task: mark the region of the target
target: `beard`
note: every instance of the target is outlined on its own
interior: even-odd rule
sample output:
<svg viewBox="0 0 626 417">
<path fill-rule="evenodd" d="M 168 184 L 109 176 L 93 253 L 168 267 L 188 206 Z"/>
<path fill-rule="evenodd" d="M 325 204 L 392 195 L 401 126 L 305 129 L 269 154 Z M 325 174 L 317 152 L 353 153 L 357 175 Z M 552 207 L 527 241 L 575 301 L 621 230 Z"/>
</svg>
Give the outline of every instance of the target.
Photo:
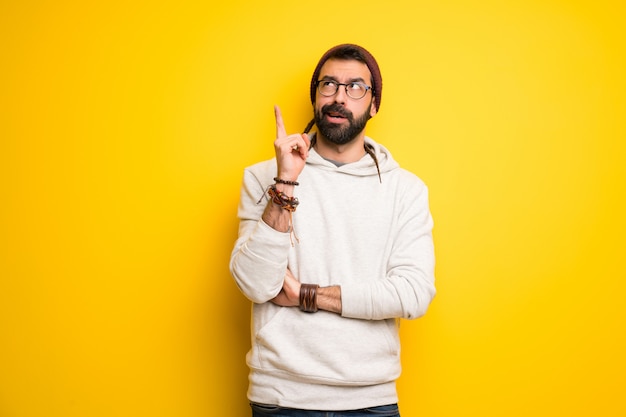
<svg viewBox="0 0 626 417">
<path fill-rule="evenodd" d="M 329 104 L 315 110 L 315 122 L 321 135 L 330 142 L 339 145 L 343 145 L 348 143 L 355 139 L 364 129 L 370 117 L 367 112 L 355 119 L 353 113 L 338 104 Z M 348 127 L 343 125 L 330 122 L 323 116 L 328 113 L 338 113 L 348 121 Z"/>
</svg>

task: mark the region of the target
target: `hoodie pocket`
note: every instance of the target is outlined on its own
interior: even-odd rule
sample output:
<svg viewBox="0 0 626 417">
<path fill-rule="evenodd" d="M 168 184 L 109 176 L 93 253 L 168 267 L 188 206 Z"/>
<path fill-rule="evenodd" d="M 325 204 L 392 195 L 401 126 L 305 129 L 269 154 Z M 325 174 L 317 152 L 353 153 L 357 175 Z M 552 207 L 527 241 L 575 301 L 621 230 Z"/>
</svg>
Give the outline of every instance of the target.
<svg viewBox="0 0 626 417">
<path fill-rule="evenodd" d="M 333 313 L 321 312 L 313 314 L 305 314 L 294 308 L 282 308 L 268 323 L 261 327 L 255 336 L 253 349 L 255 362 L 252 366 L 261 370 L 286 372 L 306 381 L 323 381 L 338 385 L 345 385 L 381 383 L 396 379 L 400 373 L 400 345 L 395 321 L 372 321 L 344 318 Z"/>
</svg>

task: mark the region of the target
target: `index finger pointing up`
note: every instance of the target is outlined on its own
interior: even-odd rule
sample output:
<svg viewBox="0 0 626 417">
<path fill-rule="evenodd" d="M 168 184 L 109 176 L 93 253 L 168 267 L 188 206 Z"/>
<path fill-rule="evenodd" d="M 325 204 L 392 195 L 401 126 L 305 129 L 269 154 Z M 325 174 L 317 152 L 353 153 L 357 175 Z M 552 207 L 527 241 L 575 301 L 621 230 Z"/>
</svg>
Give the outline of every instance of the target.
<svg viewBox="0 0 626 417">
<path fill-rule="evenodd" d="M 283 138 L 287 136 L 282 116 L 280 109 L 278 105 L 275 105 L 274 107 L 276 122 L 276 137 L 279 138 Z"/>
</svg>

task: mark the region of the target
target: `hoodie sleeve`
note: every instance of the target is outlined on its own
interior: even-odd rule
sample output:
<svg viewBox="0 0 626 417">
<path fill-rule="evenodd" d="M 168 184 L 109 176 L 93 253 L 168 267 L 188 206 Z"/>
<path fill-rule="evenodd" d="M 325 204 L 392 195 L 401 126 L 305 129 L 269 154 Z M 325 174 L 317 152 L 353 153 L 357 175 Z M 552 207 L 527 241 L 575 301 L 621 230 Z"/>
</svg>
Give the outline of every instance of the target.
<svg viewBox="0 0 626 417">
<path fill-rule="evenodd" d="M 394 240 L 388 260 L 386 276 L 364 283 L 353 282 L 342 286 L 342 313 L 343 317 L 376 320 L 395 318 L 415 319 L 424 315 L 436 292 L 434 284 L 434 248 L 432 236 L 433 221 L 429 209 L 427 188 L 420 180 L 418 185 L 405 190 L 399 190 L 396 194 L 400 200 Z"/>
<path fill-rule="evenodd" d="M 266 186 L 263 182 L 264 175 L 255 174 L 254 169 L 245 169 L 238 212 L 239 222 L 239 236 L 231 253 L 230 270 L 239 288 L 246 297 L 256 303 L 264 303 L 275 297 L 281 290 L 283 283 L 287 264 L 290 241 L 289 233 L 279 232 L 267 225 L 261 218 L 266 205 L 266 198 L 258 199 L 263 196 Z"/>
</svg>

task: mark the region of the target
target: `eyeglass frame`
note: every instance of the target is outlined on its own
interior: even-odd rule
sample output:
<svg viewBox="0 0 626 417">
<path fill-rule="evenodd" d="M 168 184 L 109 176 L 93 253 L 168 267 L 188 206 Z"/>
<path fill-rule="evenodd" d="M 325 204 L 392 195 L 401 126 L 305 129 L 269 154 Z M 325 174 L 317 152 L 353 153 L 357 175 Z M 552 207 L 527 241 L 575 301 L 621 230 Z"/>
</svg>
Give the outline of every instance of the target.
<svg viewBox="0 0 626 417">
<path fill-rule="evenodd" d="M 315 82 L 315 86 L 316 84 L 316 89 L 322 96 L 327 97 L 331 97 L 337 94 L 339 90 L 340 86 L 344 86 L 345 91 L 347 96 L 354 100 L 359 100 L 363 98 L 367 95 L 367 92 L 371 90 L 374 95 L 374 90 L 372 86 L 369 86 L 363 82 L 358 81 L 354 81 L 347 83 L 340 83 L 332 79 L 322 79 Z M 348 90 L 348 86 L 353 84 L 357 84 L 365 88 L 365 93 L 360 97 L 356 98 L 351 96 Z M 330 95 L 323 94 L 320 90 L 320 84 L 323 82 L 330 82 L 336 84 L 336 89 L 334 93 Z"/>
</svg>

